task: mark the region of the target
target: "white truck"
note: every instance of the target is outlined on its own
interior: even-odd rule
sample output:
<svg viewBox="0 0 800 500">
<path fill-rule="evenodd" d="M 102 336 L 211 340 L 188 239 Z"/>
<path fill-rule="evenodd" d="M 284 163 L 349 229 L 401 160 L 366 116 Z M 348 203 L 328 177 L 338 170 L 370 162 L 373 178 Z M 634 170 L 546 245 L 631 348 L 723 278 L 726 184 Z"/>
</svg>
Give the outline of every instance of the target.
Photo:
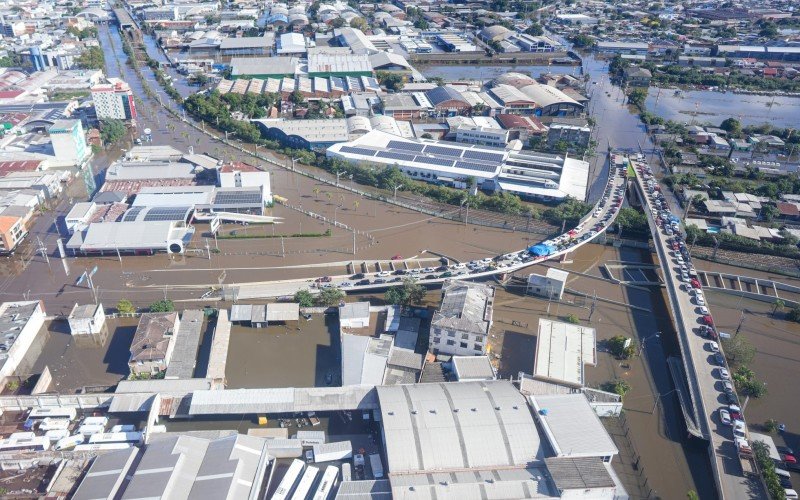
<svg viewBox="0 0 800 500">
<path fill-rule="evenodd" d="M 373 478 L 376 479 L 380 479 L 384 477 L 384 472 L 381 459 L 379 454 L 369 454 L 370 465 L 372 470 Z"/>
</svg>

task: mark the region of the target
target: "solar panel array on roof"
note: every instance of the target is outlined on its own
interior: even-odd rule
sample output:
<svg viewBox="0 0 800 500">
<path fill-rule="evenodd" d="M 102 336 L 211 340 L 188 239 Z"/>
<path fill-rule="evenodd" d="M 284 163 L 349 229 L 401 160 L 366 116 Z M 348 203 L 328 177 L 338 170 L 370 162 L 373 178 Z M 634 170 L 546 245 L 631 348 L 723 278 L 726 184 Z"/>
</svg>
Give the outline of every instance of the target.
<svg viewBox="0 0 800 500">
<path fill-rule="evenodd" d="M 122 221 L 125 222 L 135 221 L 139 213 L 146 207 L 140 206 L 136 206 L 138 207 L 133 207 L 127 210 L 123 217 Z"/>
<path fill-rule="evenodd" d="M 349 153 L 362 155 L 367 156 L 375 156 L 376 151 L 368 149 L 356 147 L 346 146 L 342 146 L 340 150 L 345 153 Z"/>
<path fill-rule="evenodd" d="M 189 207 L 156 207 L 148 210 L 148 211 L 144 217 L 144 221 L 174 221 L 185 220 L 190 209 Z"/>
<path fill-rule="evenodd" d="M 463 157 L 466 159 L 481 160 L 483 161 L 500 162 L 503 160 L 504 156 L 503 154 L 480 151 L 471 151 L 467 150 L 469 151 L 465 151 Z"/>
<path fill-rule="evenodd" d="M 438 158 L 419 156 L 415 157 L 415 162 L 420 163 L 438 166 L 449 167 L 453 167 L 453 160 L 449 160 Z"/>
<path fill-rule="evenodd" d="M 262 197 L 260 193 L 256 191 L 249 191 L 245 192 L 237 191 L 228 192 L 224 191 L 217 191 L 214 198 L 214 205 L 227 205 L 250 204 L 257 204 L 262 201 Z"/>
<path fill-rule="evenodd" d="M 484 172 L 494 172 L 498 166 L 496 165 L 482 164 L 462 161 L 458 161 L 454 164 L 456 168 L 479 171 Z"/>
<path fill-rule="evenodd" d="M 438 146 L 429 145 L 425 147 L 424 152 L 430 154 L 440 155 L 452 157 L 460 157 L 462 153 L 461 149 L 449 148 Z"/>
<path fill-rule="evenodd" d="M 399 153 L 388 151 L 382 151 L 377 153 L 377 157 L 387 158 L 402 161 L 410 161 L 408 162 L 414 161 L 415 156 L 408 154 Z"/>
<path fill-rule="evenodd" d="M 386 147 L 390 149 L 404 150 L 418 152 L 422 152 L 424 147 L 423 145 L 412 143 L 408 143 L 400 141 L 390 141 Z"/>
</svg>

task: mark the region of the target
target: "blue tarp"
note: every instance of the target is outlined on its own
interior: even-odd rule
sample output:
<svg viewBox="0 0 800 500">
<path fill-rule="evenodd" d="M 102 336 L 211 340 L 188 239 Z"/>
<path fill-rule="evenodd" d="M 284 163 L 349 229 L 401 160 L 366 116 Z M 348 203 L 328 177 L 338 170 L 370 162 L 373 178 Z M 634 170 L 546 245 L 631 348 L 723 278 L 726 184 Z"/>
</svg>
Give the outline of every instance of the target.
<svg viewBox="0 0 800 500">
<path fill-rule="evenodd" d="M 550 246 L 543 244 L 538 244 L 528 248 L 528 251 L 534 255 L 539 256 L 545 256 L 550 254 L 554 252 L 554 248 Z"/>
</svg>

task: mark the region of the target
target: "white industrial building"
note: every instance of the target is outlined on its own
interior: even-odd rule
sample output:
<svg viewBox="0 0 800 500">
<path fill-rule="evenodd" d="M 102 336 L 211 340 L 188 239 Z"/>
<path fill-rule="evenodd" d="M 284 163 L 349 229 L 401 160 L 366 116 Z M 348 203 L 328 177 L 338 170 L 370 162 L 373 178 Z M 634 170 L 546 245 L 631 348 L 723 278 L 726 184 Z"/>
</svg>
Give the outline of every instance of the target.
<svg viewBox="0 0 800 500">
<path fill-rule="evenodd" d="M 512 193 L 528 199 L 559 200 L 571 197 L 581 200 L 585 198 L 588 185 L 589 163 L 563 155 L 556 155 L 525 151 L 511 151 L 503 149 L 442 141 L 410 139 L 374 130 L 358 138 L 329 146 L 325 155 L 347 161 L 398 167 L 404 173 L 413 179 L 436 183 L 464 182 L 467 178 L 474 178 L 480 188 Z"/>
<path fill-rule="evenodd" d="M 364 328 L 369 326 L 370 322 L 370 302 L 352 302 L 350 303 L 346 303 L 339 306 L 339 325 L 341 329 L 350 328 Z"/>
<path fill-rule="evenodd" d="M 561 300 L 569 276 L 569 272 L 553 268 L 549 268 L 544 276 L 533 273 L 529 275 L 527 284 L 526 293 L 554 300 Z"/>
<path fill-rule="evenodd" d="M 68 317 L 68 322 L 71 335 L 98 335 L 104 330 L 106 318 L 102 304 L 96 304 L 78 305 L 76 302 Z"/>
<path fill-rule="evenodd" d="M 558 411 L 561 421 L 539 431 L 526 398 L 508 381 L 440 383 L 377 387 L 387 463 L 387 481 L 368 486 L 372 489 L 392 492 L 379 498 L 560 498 L 624 499 L 629 498 L 606 458 L 616 455 L 616 447 L 581 393 L 574 396 L 583 399 L 583 404 L 570 400 L 578 413 L 575 418 Z M 566 445 L 570 433 L 586 441 L 578 455 L 572 457 L 557 445 Z M 556 456 L 548 458 L 544 440 L 555 444 Z M 350 483 L 344 482 L 339 491 L 351 492 Z"/>
<path fill-rule="evenodd" d="M 447 280 L 442 287 L 443 298 L 439 309 L 435 312 L 431 321 L 431 331 L 429 349 L 436 354 L 443 354 L 472 356 L 485 354 L 489 332 L 491 328 L 494 294 L 494 287 L 463 281 Z"/>
<path fill-rule="evenodd" d="M 115 255 L 119 253 L 152 254 L 162 252 L 177 254 L 183 254 L 194 233 L 194 228 L 181 221 L 171 220 L 155 220 L 153 221 L 103 222 L 90 224 L 85 230 L 75 232 L 66 245 L 66 249 L 76 256 L 81 255 Z"/>
<path fill-rule="evenodd" d="M 536 379 L 577 388 L 583 387 L 585 382 L 584 365 L 596 366 L 597 362 L 596 343 L 596 332 L 594 328 L 540 318 L 538 328 L 533 374 Z"/>
</svg>

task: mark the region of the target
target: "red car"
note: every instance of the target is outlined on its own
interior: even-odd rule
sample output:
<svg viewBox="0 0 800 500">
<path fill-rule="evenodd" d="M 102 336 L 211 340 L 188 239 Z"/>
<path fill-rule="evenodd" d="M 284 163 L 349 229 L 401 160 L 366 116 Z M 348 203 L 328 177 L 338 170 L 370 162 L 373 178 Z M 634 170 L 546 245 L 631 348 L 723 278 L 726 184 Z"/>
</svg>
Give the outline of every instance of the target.
<svg viewBox="0 0 800 500">
<path fill-rule="evenodd" d="M 797 463 L 797 459 L 792 455 L 788 454 L 783 454 L 782 457 L 784 462 L 787 463 L 793 463 L 791 464 Z"/>
<path fill-rule="evenodd" d="M 700 289 L 701 287 L 701 286 L 700 282 L 696 279 L 692 279 L 691 282 L 691 286 L 696 289 Z"/>
<path fill-rule="evenodd" d="M 713 318 L 709 315 L 704 315 L 702 319 L 705 324 L 709 326 L 713 326 L 714 325 Z"/>
</svg>

